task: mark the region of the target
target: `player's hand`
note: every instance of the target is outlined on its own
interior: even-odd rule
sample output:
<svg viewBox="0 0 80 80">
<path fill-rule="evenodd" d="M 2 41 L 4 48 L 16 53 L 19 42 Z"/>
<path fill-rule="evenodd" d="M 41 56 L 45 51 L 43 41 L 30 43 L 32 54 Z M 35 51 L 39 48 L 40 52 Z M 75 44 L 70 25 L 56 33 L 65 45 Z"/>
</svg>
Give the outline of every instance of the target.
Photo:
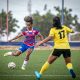
<svg viewBox="0 0 80 80">
<path fill-rule="evenodd" d="M 37 47 L 42 43 L 40 42 L 39 42 L 35 44 L 35 47 Z"/>
<path fill-rule="evenodd" d="M 44 44 L 42 45 L 46 47 L 48 45 L 46 43 L 42 43 Z"/>
<path fill-rule="evenodd" d="M 11 42 L 13 40 L 8 40 L 8 42 Z"/>
<path fill-rule="evenodd" d="M 35 45 L 35 47 L 36 49 L 39 45 L 37 42 Z"/>
</svg>

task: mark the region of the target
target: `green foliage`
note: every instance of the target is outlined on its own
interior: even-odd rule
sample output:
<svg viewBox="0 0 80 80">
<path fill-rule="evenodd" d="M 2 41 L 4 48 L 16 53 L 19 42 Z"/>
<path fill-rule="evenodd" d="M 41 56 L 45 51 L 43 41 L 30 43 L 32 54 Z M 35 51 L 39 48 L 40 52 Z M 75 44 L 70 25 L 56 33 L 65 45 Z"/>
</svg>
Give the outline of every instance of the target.
<svg viewBox="0 0 80 80">
<path fill-rule="evenodd" d="M 49 10 L 46 14 L 41 16 L 38 11 L 32 15 L 34 19 L 34 25 L 37 29 L 37 26 L 39 30 L 40 30 L 44 37 L 48 35 L 49 31 L 52 26 L 52 19 L 54 15 L 50 13 L 52 12 Z"/>
<path fill-rule="evenodd" d="M 42 15 L 40 15 L 39 11 L 36 11 L 36 12 L 32 14 L 34 20 L 34 24 L 35 28 L 38 28 L 41 32 L 44 37 L 46 37 L 49 33 L 50 28 L 54 25 L 51 24 L 53 24 L 53 20 L 52 20 L 55 15 L 50 12 L 52 11 L 48 10 L 47 9 L 47 4 L 44 5 L 44 10 L 46 13 Z M 73 17 L 72 13 L 72 9 L 70 9 L 64 8 L 64 25 L 70 26 L 71 25 L 75 27 L 77 31 L 80 31 L 80 23 L 78 22 L 78 18 L 79 19 L 77 15 L 74 15 Z M 8 14 L 9 20 L 8 18 L 9 24 L 9 35 L 11 31 L 12 32 L 16 32 L 16 31 L 15 27 L 19 28 L 18 24 L 17 26 L 18 19 L 17 21 L 14 17 L 13 19 L 13 15 L 11 11 L 9 11 Z M 2 21 L 1 20 L 0 23 L 1 25 L 1 21 L 2 23 L 2 28 L 1 26 L 2 32 L 0 33 L 6 32 L 6 18 L 7 14 L 3 9 L 2 12 L 0 14 L 0 18 L 2 18 Z M 56 13 L 57 11 L 57 14 L 56 15 L 60 17 L 62 16 L 61 12 L 62 14 L 62 9 L 59 8 L 61 7 L 54 7 Z"/>
<path fill-rule="evenodd" d="M 27 66 L 26 65 L 26 70 L 22 71 L 24 70 L 21 70 L 21 67 L 24 59 L 26 55 L 26 52 L 17 57 L 14 57 L 10 56 L 6 57 L 2 56 L 5 55 L 3 54 L 12 50 L 0 50 L 0 57 L 1 55 L 0 60 L 0 80 L 36 80 L 36 77 L 34 75 L 34 71 L 40 71 L 41 68 L 45 62 L 52 51 L 53 50 L 37 50 L 33 51 L 33 53 L 31 54 L 29 62 Z M 51 65 L 50 66 L 47 71 L 44 72 L 42 76 L 41 80 L 80 80 L 80 75 L 79 77 L 80 73 L 80 61 L 79 63 L 80 57 L 80 50 L 75 50 L 71 51 L 72 53 L 72 61 L 74 69 L 74 70 L 76 73 L 77 77 L 74 79 L 72 79 L 70 75 L 68 70 L 67 70 L 63 56 L 61 56 Z M 14 69 L 13 70 L 8 68 L 7 66 L 9 62 L 15 62 L 16 64 L 16 68 Z M 44 75 L 48 75 L 48 76 L 44 76 Z M 54 76 L 49 76 L 51 75 L 52 75 Z"/>
<path fill-rule="evenodd" d="M 70 9 L 64 8 L 64 25 L 69 26 L 71 25 L 75 27 L 77 31 L 80 31 L 80 26 L 79 28 L 80 24 L 78 21 L 78 19 L 79 19 L 77 15 L 74 15 L 73 17 L 72 13 L 72 9 Z M 62 15 L 61 12 L 63 11 L 59 8 L 61 7 L 54 7 L 54 9 L 59 13 L 56 15 L 61 16 Z"/>
<path fill-rule="evenodd" d="M 16 31 L 15 27 L 19 28 L 18 24 L 17 26 L 18 19 L 17 21 L 14 17 L 13 19 L 13 15 L 11 11 L 9 11 L 8 14 L 8 30 L 10 35 L 10 32 L 16 32 Z M 1 33 L 6 33 L 6 20 L 7 14 L 3 9 L 1 13 L 0 12 L 1 23 L 2 21 L 1 26 Z"/>
<path fill-rule="evenodd" d="M 37 12 L 33 14 L 32 15 L 34 19 L 34 25 L 37 29 L 38 26 L 38 28 L 41 32 L 44 37 L 46 37 L 49 33 L 50 28 L 52 27 L 53 21 L 52 22 L 54 15 L 55 17 L 54 13 L 53 15 L 49 9 L 46 13 L 47 14 L 41 15 L 40 16 L 39 11 L 35 11 Z M 76 15 L 73 16 L 72 13 L 72 9 L 70 9 L 64 8 L 64 25 L 69 26 L 71 25 L 75 27 L 77 31 L 80 31 L 80 27 L 79 29 L 80 23 L 78 21 L 78 16 Z M 54 7 L 54 8 L 57 13 L 58 14 L 55 14 L 61 18 L 62 14 L 62 9 L 59 8 L 61 7 Z M 44 12 L 47 8 L 47 5 L 45 4 L 44 6 L 45 10 L 44 8 Z M 46 7 L 46 8 L 45 8 L 45 7 Z"/>
</svg>

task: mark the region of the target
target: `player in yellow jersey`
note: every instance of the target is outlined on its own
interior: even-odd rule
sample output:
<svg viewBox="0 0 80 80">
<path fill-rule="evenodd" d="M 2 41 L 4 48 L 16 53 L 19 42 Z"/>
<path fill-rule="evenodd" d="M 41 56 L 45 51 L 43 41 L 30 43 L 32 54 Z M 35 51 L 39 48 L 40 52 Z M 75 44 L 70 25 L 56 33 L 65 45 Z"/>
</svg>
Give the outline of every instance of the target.
<svg viewBox="0 0 80 80">
<path fill-rule="evenodd" d="M 53 28 L 51 28 L 50 33 L 48 37 L 41 41 L 36 44 L 36 47 L 39 46 L 39 45 L 44 43 L 50 40 L 51 39 L 53 39 L 54 43 L 54 50 L 51 55 L 50 55 L 45 63 L 42 67 L 40 71 L 41 72 L 35 71 L 35 76 L 36 74 L 37 79 L 40 79 L 42 74 L 43 74 L 43 72 L 47 70 L 50 64 L 52 64 L 59 56 L 60 58 L 61 53 L 63 55 L 67 68 L 69 71 L 72 77 L 72 78 L 76 78 L 76 74 L 74 73 L 72 64 L 71 59 L 71 55 L 70 46 L 68 40 L 68 35 L 69 33 L 73 33 L 73 30 L 65 26 L 62 26 L 61 23 L 60 18 L 56 16 L 56 17 L 53 18 Z"/>
</svg>

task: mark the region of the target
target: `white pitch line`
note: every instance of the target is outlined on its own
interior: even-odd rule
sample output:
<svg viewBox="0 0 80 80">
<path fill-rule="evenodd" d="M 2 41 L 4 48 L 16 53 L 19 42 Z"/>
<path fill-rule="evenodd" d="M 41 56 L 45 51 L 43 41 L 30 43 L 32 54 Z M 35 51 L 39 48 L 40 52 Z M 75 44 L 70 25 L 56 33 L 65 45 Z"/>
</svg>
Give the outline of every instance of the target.
<svg viewBox="0 0 80 80">
<path fill-rule="evenodd" d="M 42 76 L 50 77 L 54 76 L 55 77 L 68 77 L 72 75 L 44 75 Z M 18 77 L 22 76 L 21 77 L 27 76 L 26 77 L 36 76 L 34 75 L 0 75 L 1 76 L 16 76 L 14 77 L 20 76 Z M 77 77 L 80 77 L 80 75 L 77 75 Z"/>
</svg>

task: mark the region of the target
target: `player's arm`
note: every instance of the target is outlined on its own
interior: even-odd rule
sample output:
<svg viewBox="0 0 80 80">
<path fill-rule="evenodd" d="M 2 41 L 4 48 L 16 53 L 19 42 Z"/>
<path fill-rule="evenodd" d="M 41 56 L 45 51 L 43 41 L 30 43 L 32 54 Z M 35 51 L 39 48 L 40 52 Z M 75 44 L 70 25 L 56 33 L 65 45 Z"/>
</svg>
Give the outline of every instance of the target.
<svg viewBox="0 0 80 80">
<path fill-rule="evenodd" d="M 38 35 L 40 38 L 40 40 L 43 40 L 44 39 L 40 32 L 39 31 Z"/>
<path fill-rule="evenodd" d="M 74 33 L 75 29 L 74 27 L 70 26 L 68 27 L 66 27 L 67 32 L 70 33 Z"/>
<path fill-rule="evenodd" d="M 52 39 L 53 36 L 48 36 L 48 37 L 37 43 L 36 44 L 35 46 L 37 47 L 42 44 L 47 42 L 51 39 Z"/>
<path fill-rule="evenodd" d="M 38 37 L 39 35 L 41 42 L 44 38 L 39 31 L 38 35 Z M 43 46 L 47 46 L 47 44 L 43 43 Z"/>
<path fill-rule="evenodd" d="M 75 29 L 74 31 L 74 28 L 70 27 L 70 33 L 74 33 Z"/>
<path fill-rule="evenodd" d="M 20 38 L 18 37 L 24 36 L 22 34 L 18 34 L 17 36 L 10 40 L 7 41 L 10 42 L 14 40 Z"/>
<path fill-rule="evenodd" d="M 71 33 L 74 33 L 74 31 L 73 29 Z"/>
<path fill-rule="evenodd" d="M 37 43 L 36 44 L 35 46 L 37 47 L 42 44 L 47 42 L 54 37 L 54 31 L 55 30 L 51 29 L 48 37 Z"/>
</svg>

